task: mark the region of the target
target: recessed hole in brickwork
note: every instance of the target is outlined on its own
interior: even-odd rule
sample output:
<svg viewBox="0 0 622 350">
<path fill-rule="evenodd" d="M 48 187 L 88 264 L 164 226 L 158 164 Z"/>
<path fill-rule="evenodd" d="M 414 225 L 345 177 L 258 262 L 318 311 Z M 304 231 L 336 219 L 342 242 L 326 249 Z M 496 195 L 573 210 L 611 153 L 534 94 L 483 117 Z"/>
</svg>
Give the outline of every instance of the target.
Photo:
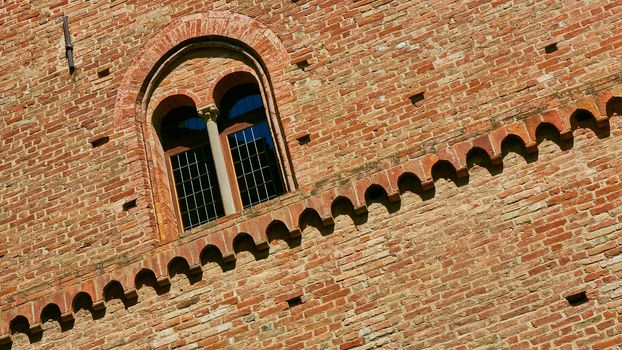
<svg viewBox="0 0 622 350">
<path fill-rule="evenodd" d="M 557 43 L 555 43 L 545 46 L 545 53 L 548 54 L 552 53 L 558 50 Z"/>
<path fill-rule="evenodd" d="M 107 136 L 103 136 L 90 141 L 89 141 L 92 147 L 95 148 L 99 147 L 109 142 L 109 137 Z"/>
<path fill-rule="evenodd" d="M 123 209 L 124 211 L 128 211 L 131 209 L 136 207 L 137 205 L 137 201 L 138 200 L 134 199 L 123 204 Z"/>
<path fill-rule="evenodd" d="M 307 134 L 302 136 L 296 139 L 300 145 L 304 145 L 310 143 L 311 140 L 310 135 L 311 134 Z"/>
<path fill-rule="evenodd" d="M 306 70 L 310 65 L 308 61 L 309 60 L 303 60 L 295 63 L 298 68 L 303 71 L 307 71 Z"/>
<path fill-rule="evenodd" d="M 412 104 L 415 104 L 424 100 L 424 92 L 419 92 L 421 93 L 418 93 L 409 97 L 410 100 Z"/>
<path fill-rule="evenodd" d="M 100 79 L 108 76 L 109 74 L 110 76 L 110 69 L 109 67 L 105 67 L 105 68 L 100 69 L 97 71 L 97 75 Z"/>
<path fill-rule="evenodd" d="M 298 296 L 287 300 L 288 306 L 290 308 L 303 304 L 302 300 L 300 296 Z"/>
<path fill-rule="evenodd" d="M 568 302 L 571 306 L 577 306 L 586 303 L 588 300 L 588 298 L 585 291 L 583 291 L 578 293 L 570 295 L 565 297 Z"/>
</svg>

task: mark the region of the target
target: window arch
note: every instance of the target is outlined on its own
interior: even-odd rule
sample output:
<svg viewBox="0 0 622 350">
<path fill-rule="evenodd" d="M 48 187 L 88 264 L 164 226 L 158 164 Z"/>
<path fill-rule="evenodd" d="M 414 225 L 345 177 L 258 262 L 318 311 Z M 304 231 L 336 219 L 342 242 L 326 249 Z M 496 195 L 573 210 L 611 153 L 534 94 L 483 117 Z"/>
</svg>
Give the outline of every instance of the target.
<svg viewBox="0 0 622 350">
<path fill-rule="evenodd" d="M 183 228 L 188 229 L 201 225 L 224 215 L 224 209 L 218 184 L 217 173 L 207 133 L 207 124 L 198 114 L 196 108 L 185 106 L 176 108 L 167 113 L 162 122 L 160 135 L 163 148 L 167 158 L 171 184 L 173 188 L 174 200 Z"/>
<path fill-rule="evenodd" d="M 235 86 L 226 92 L 220 104 L 219 130 L 221 137 L 221 141 L 225 146 L 229 167 L 229 172 L 233 174 L 236 180 L 232 185 L 237 207 L 247 208 L 280 195 L 285 191 L 274 142 L 267 119 L 259 88 L 256 84 L 247 83 Z"/>
<path fill-rule="evenodd" d="M 145 197 L 153 207 L 153 215 L 147 218 L 164 244 L 179 237 L 181 224 L 174 203 L 173 189 L 170 185 L 167 161 L 160 140 L 161 120 L 168 108 L 159 109 L 161 102 L 169 96 L 182 94 L 197 106 L 202 107 L 219 100 L 214 93 L 212 82 L 218 81 L 217 77 L 200 80 L 199 74 L 188 74 L 190 85 L 171 85 L 169 77 L 176 74 L 182 75 L 180 64 L 212 52 L 211 56 L 236 60 L 241 64 L 231 69 L 222 65 L 211 67 L 203 66 L 205 72 L 215 73 L 219 77 L 235 72 L 243 71 L 250 72 L 259 85 L 275 145 L 278 150 L 279 163 L 285 184 L 285 193 L 297 189 L 297 184 L 285 137 L 282 132 L 282 113 L 288 114 L 288 107 L 281 104 L 293 96 L 293 88 L 287 81 L 291 56 L 277 35 L 263 24 L 250 17 L 224 10 L 190 14 L 179 17 L 157 33 L 148 41 L 125 73 L 116 94 L 114 113 L 115 123 L 120 126 L 133 125 L 142 132 L 144 148 L 134 153 L 137 161 L 131 163 L 139 171 L 146 171 L 144 182 Z"/>
<path fill-rule="evenodd" d="M 185 105 L 178 104 L 168 110 L 156 126 L 166 160 L 172 196 L 178 214 L 181 227 L 186 230 L 196 227 L 223 216 L 235 213 L 271 199 L 285 193 L 286 186 L 271 126 L 267 116 L 266 107 L 259 85 L 250 73 L 226 76 L 216 85 L 213 96 L 218 106 L 212 104 L 199 110 L 191 103 L 192 99 L 176 97 L 176 101 L 186 101 Z"/>
</svg>

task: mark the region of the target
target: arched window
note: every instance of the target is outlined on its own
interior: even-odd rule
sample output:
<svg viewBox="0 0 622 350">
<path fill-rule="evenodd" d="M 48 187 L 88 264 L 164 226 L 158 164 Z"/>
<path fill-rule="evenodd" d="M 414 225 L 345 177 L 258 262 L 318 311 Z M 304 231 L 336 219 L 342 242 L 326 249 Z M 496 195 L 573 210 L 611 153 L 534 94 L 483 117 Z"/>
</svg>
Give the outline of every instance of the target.
<svg viewBox="0 0 622 350">
<path fill-rule="evenodd" d="M 228 171 L 235 174 L 236 183 L 234 185 L 234 200 L 239 200 L 235 206 L 246 208 L 278 196 L 284 192 L 284 186 L 279 167 L 274 143 L 266 117 L 265 110 L 258 86 L 254 84 L 243 84 L 234 87 L 227 92 L 222 99 L 220 109 L 219 127 L 222 145 L 226 145 L 228 161 L 233 167 Z"/>
<path fill-rule="evenodd" d="M 285 187 L 275 145 L 258 85 L 251 83 L 243 83 L 227 90 L 220 101 L 218 111 L 213 107 L 200 112 L 193 106 L 183 106 L 174 108 L 165 115 L 160 124 L 160 138 L 167 160 L 175 204 L 184 230 L 198 226 L 222 216 L 231 214 L 279 196 L 285 192 Z"/>
<path fill-rule="evenodd" d="M 176 204 L 184 230 L 200 225 L 224 215 L 224 211 L 213 158 L 207 134 L 207 126 L 205 121 L 199 117 L 196 109 L 192 107 L 178 107 L 166 114 L 161 127 L 161 138 L 166 157 L 169 159 L 169 171 L 176 196 Z"/>
</svg>

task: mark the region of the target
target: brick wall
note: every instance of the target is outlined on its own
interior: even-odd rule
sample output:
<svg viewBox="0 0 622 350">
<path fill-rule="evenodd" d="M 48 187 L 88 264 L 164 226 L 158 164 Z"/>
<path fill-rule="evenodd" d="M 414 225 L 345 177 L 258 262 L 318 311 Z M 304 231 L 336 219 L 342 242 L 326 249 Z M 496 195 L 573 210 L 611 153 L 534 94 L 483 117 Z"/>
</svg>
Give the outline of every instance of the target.
<svg viewBox="0 0 622 350">
<path fill-rule="evenodd" d="M 137 299 L 110 298 L 104 310 L 92 313 L 84 309 L 77 311 L 74 321 L 63 323 L 64 332 L 56 321 L 43 323 L 43 340 L 30 343 L 26 335 L 18 333 L 13 338 L 15 348 L 107 348 L 117 346 L 130 349 L 151 348 L 348 348 L 482 348 L 606 348 L 607 341 L 620 343 L 620 271 L 622 267 L 619 257 L 620 199 L 619 171 L 622 119 L 611 123 L 610 136 L 600 139 L 590 129 L 579 129 L 572 140 L 556 144 L 547 140 L 541 142 L 537 156 L 523 156 L 510 152 L 504 159 L 503 170 L 474 166 L 467 183 L 439 179 L 433 193 L 404 192 L 400 203 L 371 203 L 368 214 L 353 217 L 336 214 L 348 212 L 347 206 L 337 206 L 334 227 L 325 228 L 312 216 L 304 220 L 301 239 L 283 239 L 283 232 L 274 229 L 268 252 L 256 252 L 252 244 L 239 243 L 235 264 L 218 264 L 205 259 L 199 274 L 188 275 L 183 263 L 172 268 L 171 286 L 154 288 L 154 277 L 139 278 Z M 589 301 L 571 307 L 563 297 L 585 291 Z M 299 296 L 302 304 L 289 307 L 287 301 Z"/>
<path fill-rule="evenodd" d="M 251 347 L 272 348 L 427 347 L 604 348 L 622 343 L 620 316 L 619 154 L 621 113 L 619 16 L 622 3 L 612 1 L 578 2 L 477 2 L 455 3 L 395 1 L 268 1 L 200 2 L 4 2 L 0 11 L 0 158 L 0 338 L 14 348 L 88 348 Z M 196 14 L 229 19 L 228 34 L 244 33 L 230 13 L 240 14 L 262 29 L 273 50 L 262 56 L 268 67 L 298 189 L 263 206 L 164 241 L 151 185 L 148 138 L 132 104 L 122 104 L 141 82 L 133 79 L 153 66 L 143 66 L 157 37 L 174 38 L 183 19 Z M 72 76 L 67 72 L 60 14 L 69 14 L 77 67 Z M 588 302 L 572 307 L 563 297 L 585 291 Z M 562 133 L 557 144 L 540 139 L 559 135 L 538 125 L 545 121 Z M 423 91 L 425 99 L 413 105 L 409 97 Z M 111 141 L 95 148 L 89 142 L 106 137 Z M 467 164 L 492 159 L 487 169 Z M 138 207 L 125 211 L 122 204 L 135 199 Z M 311 143 L 301 144 L 295 138 L 310 133 Z M 559 50 L 546 54 L 545 46 L 555 43 Z M 487 155 L 467 153 L 477 146 Z M 87 291 L 91 302 L 75 296 Z"/>
</svg>

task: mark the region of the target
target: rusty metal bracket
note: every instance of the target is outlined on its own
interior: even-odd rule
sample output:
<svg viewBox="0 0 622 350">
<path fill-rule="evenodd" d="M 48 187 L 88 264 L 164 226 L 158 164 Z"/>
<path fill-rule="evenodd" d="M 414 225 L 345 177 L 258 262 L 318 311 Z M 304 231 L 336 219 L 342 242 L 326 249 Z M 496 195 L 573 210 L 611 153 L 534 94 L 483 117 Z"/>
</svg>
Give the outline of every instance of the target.
<svg viewBox="0 0 622 350">
<path fill-rule="evenodd" d="M 65 43 L 66 56 L 68 63 L 69 71 L 71 75 L 74 72 L 75 68 L 73 56 L 73 46 L 72 46 L 70 33 L 69 31 L 68 16 L 63 15 L 62 18 L 63 24 L 63 28 Z"/>
</svg>

